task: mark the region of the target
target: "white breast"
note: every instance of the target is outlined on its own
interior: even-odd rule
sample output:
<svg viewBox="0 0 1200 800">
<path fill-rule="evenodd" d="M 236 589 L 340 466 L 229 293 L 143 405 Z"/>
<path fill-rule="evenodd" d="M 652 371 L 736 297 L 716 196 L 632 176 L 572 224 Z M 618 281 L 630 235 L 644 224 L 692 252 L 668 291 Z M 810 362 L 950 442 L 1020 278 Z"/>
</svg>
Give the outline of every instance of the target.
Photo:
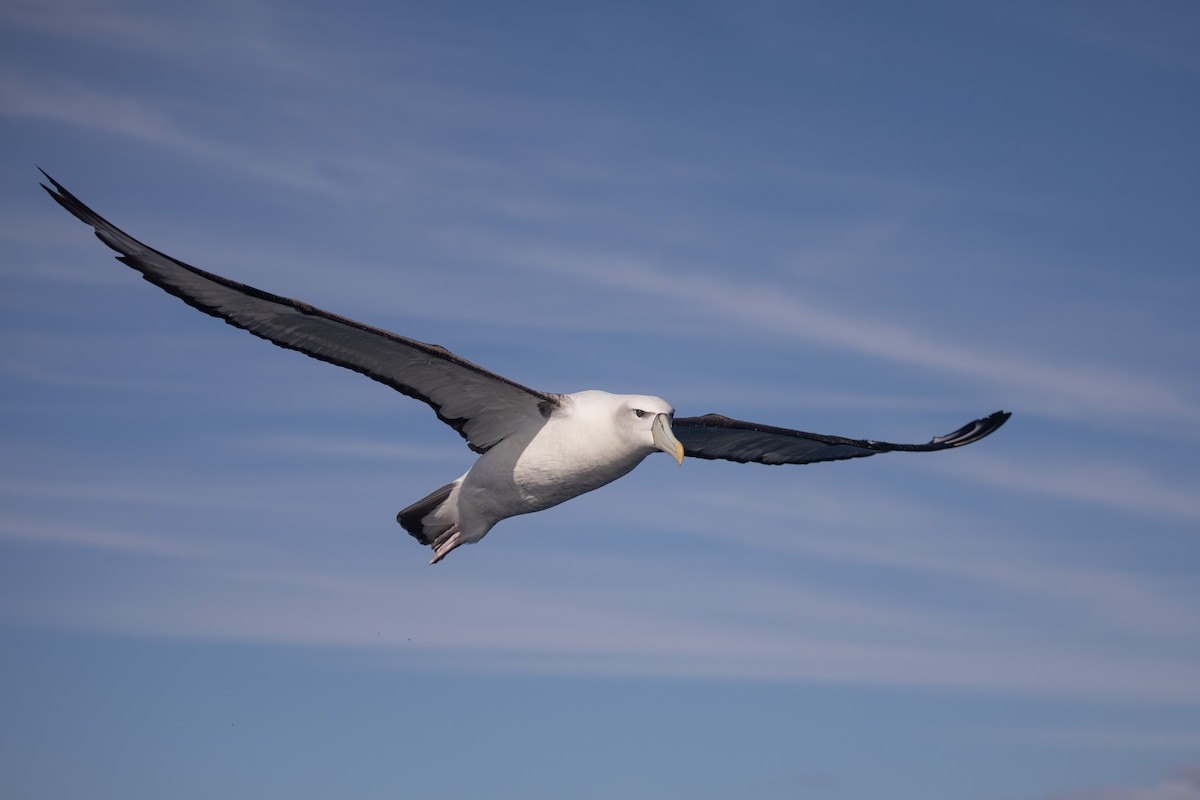
<svg viewBox="0 0 1200 800">
<path fill-rule="evenodd" d="M 601 392 L 584 392 L 576 395 L 540 427 L 526 436 L 512 437 L 498 444 L 482 456 L 464 479 L 463 496 L 471 516 L 478 515 L 490 525 L 508 517 L 545 509 L 612 482 L 633 470 L 652 450 L 644 442 L 632 440 L 615 425 L 614 396 Z"/>
</svg>

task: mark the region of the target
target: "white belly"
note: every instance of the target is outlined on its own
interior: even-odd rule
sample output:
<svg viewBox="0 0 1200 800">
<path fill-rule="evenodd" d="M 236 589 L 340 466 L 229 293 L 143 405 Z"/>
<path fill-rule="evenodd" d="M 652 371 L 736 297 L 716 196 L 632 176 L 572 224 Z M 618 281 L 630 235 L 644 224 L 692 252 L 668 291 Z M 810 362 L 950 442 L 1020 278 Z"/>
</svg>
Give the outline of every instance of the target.
<svg viewBox="0 0 1200 800">
<path fill-rule="evenodd" d="M 484 525 L 489 528 L 501 519 L 545 509 L 605 485 L 628 473 L 648 455 L 647 450 L 627 448 L 616 450 L 606 442 L 587 441 L 571 435 L 571 429 L 551 423 L 538 430 L 529 443 L 511 440 L 501 442 L 481 456 L 465 477 L 461 488 L 459 513 L 466 529 Z"/>
</svg>

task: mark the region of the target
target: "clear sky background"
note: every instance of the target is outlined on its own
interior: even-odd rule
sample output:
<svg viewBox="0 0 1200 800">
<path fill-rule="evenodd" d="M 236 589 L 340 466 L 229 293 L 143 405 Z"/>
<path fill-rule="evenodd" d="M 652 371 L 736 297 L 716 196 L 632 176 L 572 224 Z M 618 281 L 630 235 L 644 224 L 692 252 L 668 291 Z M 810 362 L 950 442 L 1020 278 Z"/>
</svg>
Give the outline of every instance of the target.
<svg viewBox="0 0 1200 800">
<path fill-rule="evenodd" d="M 561 3 L 7 0 L 0 9 L 0 649 L 0 796 L 15 798 L 827 798 L 831 800 L 1192 800 L 1200 797 L 1200 276 L 1200 9 L 1192 2 Z M 438 565 L 394 523 L 395 512 L 466 470 L 472 453 L 422 405 L 357 375 L 281 350 L 200 314 L 141 280 L 37 188 L 37 164 L 135 237 L 198 266 L 450 349 L 535 389 L 658 393 L 686 416 L 709 412 L 845 436 L 920 442 L 1002 407 L 1015 415 L 994 437 L 961 450 L 787 468 L 651 458 L 628 478 L 559 508 L 507 522 Z"/>
</svg>

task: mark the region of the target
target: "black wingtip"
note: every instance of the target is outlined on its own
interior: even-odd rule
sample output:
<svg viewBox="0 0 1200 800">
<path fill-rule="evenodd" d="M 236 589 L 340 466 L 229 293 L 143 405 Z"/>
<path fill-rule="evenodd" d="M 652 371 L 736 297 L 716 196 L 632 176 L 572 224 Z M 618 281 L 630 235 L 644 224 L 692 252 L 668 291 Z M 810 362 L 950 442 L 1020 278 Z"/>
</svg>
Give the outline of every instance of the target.
<svg viewBox="0 0 1200 800">
<path fill-rule="evenodd" d="M 139 252 L 152 250 L 112 224 L 80 200 L 39 166 L 39 170 L 51 184 L 53 189 L 42 182 L 41 187 L 63 208 L 82 222 L 92 227 L 96 236 L 107 246 L 125 256 L 131 255 L 131 246 Z"/>
<path fill-rule="evenodd" d="M 70 196 L 70 193 L 44 169 L 36 164 L 35 166 L 38 170 L 52 186 L 48 186 L 44 183 L 40 183 L 41 187 L 57 199 L 57 193 Z"/>
<path fill-rule="evenodd" d="M 88 224 L 94 224 L 90 217 L 97 216 L 42 168 L 38 166 L 37 168 L 52 186 L 48 186 L 44 183 L 38 183 L 56 202 L 75 216 Z"/>
<path fill-rule="evenodd" d="M 986 417 L 970 422 L 954 432 L 934 438 L 930 443 L 944 447 L 956 447 L 972 443 L 984 438 L 993 433 L 1006 423 L 1011 416 L 1011 412 L 1001 410 L 992 413 Z"/>
<path fill-rule="evenodd" d="M 52 184 L 54 188 L 52 188 L 45 183 L 39 182 L 39 185 L 53 197 L 57 199 L 56 192 L 61 192 L 62 188 L 44 169 L 39 166 L 35 165 L 38 170 L 50 184 Z"/>
</svg>

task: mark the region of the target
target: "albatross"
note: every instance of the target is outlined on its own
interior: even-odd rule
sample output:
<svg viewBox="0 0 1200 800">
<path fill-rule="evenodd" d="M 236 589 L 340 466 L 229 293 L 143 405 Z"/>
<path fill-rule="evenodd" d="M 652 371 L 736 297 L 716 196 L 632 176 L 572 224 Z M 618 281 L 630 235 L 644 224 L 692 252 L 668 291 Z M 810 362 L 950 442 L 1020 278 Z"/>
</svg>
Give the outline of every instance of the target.
<svg viewBox="0 0 1200 800">
<path fill-rule="evenodd" d="M 397 521 L 415 540 L 433 549 L 432 565 L 462 545 L 478 542 L 501 520 L 551 507 L 622 478 L 652 453 L 664 452 L 681 464 L 685 457 L 778 465 L 844 460 L 893 451 L 928 452 L 964 446 L 988 436 L 1006 422 L 1011 413 L 1000 410 L 923 444 L 900 444 L 819 434 L 738 420 L 716 414 L 677 418 L 673 406 L 659 397 L 590 390 L 563 394 L 535 390 L 489 371 L 437 345 L 421 342 L 200 270 L 150 247 L 109 223 L 42 170 L 51 186 L 41 185 L 63 208 L 94 229 L 95 235 L 146 280 L 201 311 L 274 344 L 359 373 L 429 405 L 439 419 L 459 433 L 479 457 L 465 474 L 398 512 Z"/>
</svg>

